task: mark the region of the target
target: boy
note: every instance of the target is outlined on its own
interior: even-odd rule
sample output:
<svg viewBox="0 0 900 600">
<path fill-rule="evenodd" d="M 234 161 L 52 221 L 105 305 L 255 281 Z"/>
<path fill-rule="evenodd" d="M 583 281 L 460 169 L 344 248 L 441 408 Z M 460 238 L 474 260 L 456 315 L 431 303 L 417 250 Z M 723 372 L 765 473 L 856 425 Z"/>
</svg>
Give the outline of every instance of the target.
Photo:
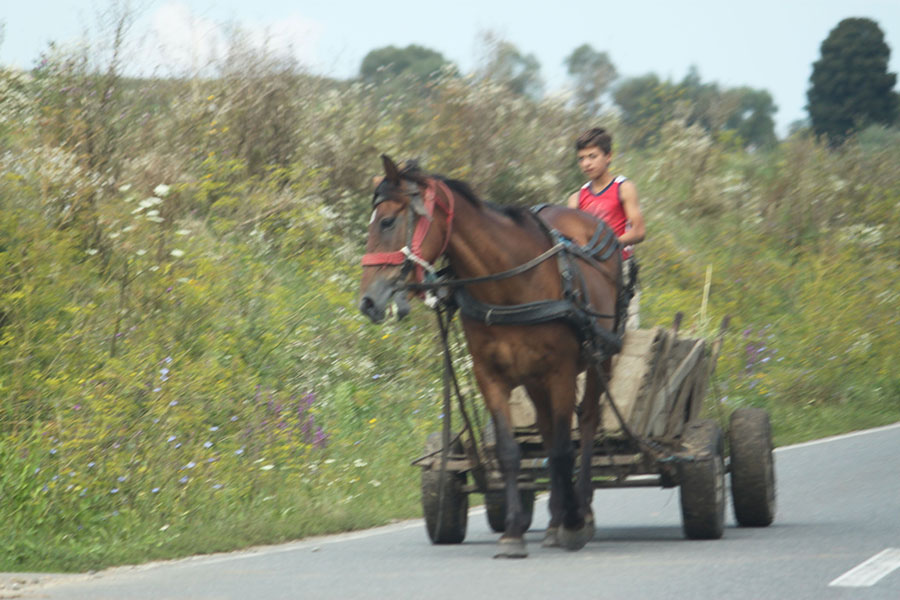
<svg viewBox="0 0 900 600">
<path fill-rule="evenodd" d="M 614 231 L 623 247 L 625 285 L 631 287 L 634 295 L 629 305 L 626 329 L 636 329 L 639 325 L 639 291 L 635 289 L 637 269 L 632 247 L 645 239 L 645 223 L 639 204 L 637 191 L 634 183 L 621 176 L 614 177 L 610 172 L 612 137 L 604 128 L 593 128 L 582 134 L 575 143 L 579 168 L 590 179 L 581 189 L 570 196 L 567 203 L 568 207 L 582 210 L 604 220 Z"/>
</svg>

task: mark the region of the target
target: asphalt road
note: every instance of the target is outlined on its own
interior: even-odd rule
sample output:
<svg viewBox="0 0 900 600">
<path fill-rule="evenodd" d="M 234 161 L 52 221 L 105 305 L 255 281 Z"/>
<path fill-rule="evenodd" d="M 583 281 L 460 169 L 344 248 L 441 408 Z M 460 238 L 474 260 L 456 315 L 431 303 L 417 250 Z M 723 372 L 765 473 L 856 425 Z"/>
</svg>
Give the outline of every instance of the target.
<svg viewBox="0 0 900 600">
<path fill-rule="evenodd" d="M 467 540 L 459 546 L 431 546 L 420 519 L 357 533 L 317 538 L 278 546 L 105 571 L 98 574 L 52 577 L 38 585 L 27 585 L 13 592 L 0 588 L 0 597 L 101 600 L 144 599 L 227 600 L 425 598 L 429 600 L 494 598 L 715 599 L 900 599 L 900 423 L 887 427 L 776 450 L 778 509 L 774 525 L 760 529 L 737 528 L 730 513 L 724 538 L 713 541 L 687 541 L 682 534 L 677 490 L 645 489 L 598 490 L 593 503 L 599 527 L 594 540 L 578 553 L 539 547 L 546 520 L 546 499 L 536 506 L 535 527 L 528 534 L 530 557 L 524 560 L 492 560 L 497 535 L 489 531 L 482 509 L 471 510 Z"/>
</svg>

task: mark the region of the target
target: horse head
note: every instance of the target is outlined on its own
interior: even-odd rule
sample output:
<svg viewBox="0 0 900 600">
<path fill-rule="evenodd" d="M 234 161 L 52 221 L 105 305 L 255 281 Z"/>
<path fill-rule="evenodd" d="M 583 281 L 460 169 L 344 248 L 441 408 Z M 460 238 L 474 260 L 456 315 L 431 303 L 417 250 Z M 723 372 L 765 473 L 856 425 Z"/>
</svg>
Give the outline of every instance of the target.
<svg viewBox="0 0 900 600">
<path fill-rule="evenodd" d="M 446 248 L 452 216 L 452 196 L 448 195 L 445 205 L 436 200 L 435 183 L 420 173 L 414 162 L 400 169 L 387 155 L 381 155 L 385 176 L 377 178 L 372 202 L 373 210 L 369 224 L 365 255 L 362 260 L 363 270 L 360 293 L 360 310 L 374 322 L 379 323 L 385 318 L 388 306 L 395 301 L 399 320 L 409 313 L 407 282 L 413 278 L 421 280 L 425 270 L 432 271 L 432 263 L 437 260 Z M 447 223 L 436 223 L 433 217 L 436 202 L 448 215 Z"/>
</svg>

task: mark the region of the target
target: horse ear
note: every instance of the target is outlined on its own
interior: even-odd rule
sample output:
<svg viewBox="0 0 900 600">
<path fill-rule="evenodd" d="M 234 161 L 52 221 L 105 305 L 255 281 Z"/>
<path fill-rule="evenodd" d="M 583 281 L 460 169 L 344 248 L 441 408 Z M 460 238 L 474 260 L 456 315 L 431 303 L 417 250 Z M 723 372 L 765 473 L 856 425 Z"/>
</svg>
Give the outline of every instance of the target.
<svg viewBox="0 0 900 600">
<path fill-rule="evenodd" d="M 392 184 L 396 186 L 400 186 L 401 178 L 399 169 L 392 159 L 385 154 L 382 154 L 381 156 L 385 172 L 385 178 Z"/>
</svg>

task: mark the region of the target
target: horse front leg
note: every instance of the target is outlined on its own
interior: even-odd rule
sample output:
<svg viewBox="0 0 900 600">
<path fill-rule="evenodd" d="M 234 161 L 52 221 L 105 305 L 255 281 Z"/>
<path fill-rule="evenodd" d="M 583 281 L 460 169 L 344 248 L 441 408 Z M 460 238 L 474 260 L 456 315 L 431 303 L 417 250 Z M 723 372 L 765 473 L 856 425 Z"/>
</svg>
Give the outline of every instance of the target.
<svg viewBox="0 0 900 600">
<path fill-rule="evenodd" d="M 506 507 L 505 529 L 499 541 L 499 546 L 494 558 L 527 558 L 527 551 L 524 535 L 529 520 L 524 513 L 518 489 L 518 478 L 520 469 L 521 453 L 519 446 L 513 435 L 510 415 L 509 400 L 510 391 L 507 387 L 479 378 L 476 369 L 476 376 L 494 425 L 496 443 L 495 450 L 504 484 Z"/>
<path fill-rule="evenodd" d="M 593 457 L 594 443 L 599 424 L 600 415 L 599 396 L 599 381 L 600 373 L 597 367 L 589 367 L 585 372 L 585 380 L 579 419 L 580 441 L 580 464 L 577 482 L 577 492 L 580 498 L 582 514 L 587 522 L 593 526 L 594 520 L 592 508 L 593 486 L 591 468 L 591 462 Z"/>
</svg>

